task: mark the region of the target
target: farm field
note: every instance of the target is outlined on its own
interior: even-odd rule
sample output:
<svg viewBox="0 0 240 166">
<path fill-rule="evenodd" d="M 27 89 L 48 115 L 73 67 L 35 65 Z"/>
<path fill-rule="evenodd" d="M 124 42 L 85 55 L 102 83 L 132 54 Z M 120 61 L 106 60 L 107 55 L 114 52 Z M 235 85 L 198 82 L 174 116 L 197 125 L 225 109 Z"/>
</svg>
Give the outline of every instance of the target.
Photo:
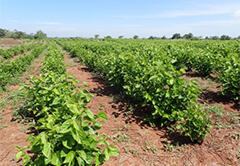
<svg viewBox="0 0 240 166">
<path fill-rule="evenodd" d="M 128 39 L 46 39 L 44 40 L 30 40 L 21 45 L 8 47 L 0 50 L 0 84 L 1 88 L 0 101 L 0 165 L 68 165 L 103 165 L 108 166 L 119 165 L 177 165 L 217 165 L 222 166 L 229 165 L 236 166 L 240 164 L 240 44 L 238 40 L 221 41 L 215 40 L 190 41 L 184 40 L 150 40 Z"/>
</svg>

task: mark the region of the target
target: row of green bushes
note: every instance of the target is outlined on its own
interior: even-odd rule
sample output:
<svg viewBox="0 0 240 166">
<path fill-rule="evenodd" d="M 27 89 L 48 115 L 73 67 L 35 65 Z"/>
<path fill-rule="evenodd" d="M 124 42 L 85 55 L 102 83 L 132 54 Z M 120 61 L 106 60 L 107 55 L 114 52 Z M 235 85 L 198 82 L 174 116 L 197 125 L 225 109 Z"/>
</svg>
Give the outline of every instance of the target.
<svg viewBox="0 0 240 166">
<path fill-rule="evenodd" d="M 44 46 L 39 46 L 35 45 L 32 49 L 31 47 L 31 53 L 22 55 L 22 56 L 17 58 L 13 60 L 9 60 L 1 61 L 0 64 L 0 87 L 5 90 L 5 86 L 14 79 L 21 74 L 27 70 L 29 66 L 35 58 L 36 58 L 42 53 L 45 48 Z"/>
<path fill-rule="evenodd" d="M 197 102 L 197 97 L 200 91 L 195 82 L 184 79 L 180 77 L 185 73 L 184 69 L 178 70 L 174 67 L 175 60 L 168 56 L 162 56 L 158 49 L 151 46 L 143 46 L 144 49 L 130 45 L 119 47 L 119 44 L 111 43 L 104 43 L 87 40 L 74 41 L 68 40 L 60 40 L 59 43 L 74 56 L 79 57 L 81 61 L 94 71 L 101 72 L 111 85 L 117 87 L 125 95 L 132 98 L 134 102 L 141 106 L 148 107 L 153 111 L 148 120 L 153 121 L 159 125 L 170 125 L 175 132 L 178 132 L 182 135 L 186 135 L 190 137 L 192 141 L 202 141 L 207 133 L 209 133 L 210 124 L 211 124 L 206 113 L 201 111 Z"/>
<path fill-rule="evenodd" d="M 9 59 L 19 54 L 23 54 L 24 52 L 29 51 L 35 47 L 36 47 L 37 44 L 27 44 L 29 45 L 14 46 L 9 48 L 5 50 L 4 50 L 0 48 L 0 56 L 1 56 L 5 59 Z"/>
<path fill-rule="evenodd" d="M 100 112 L 97 114 L 93 114 L 91 110 L 86 107 L 93 95 L 80 87 L 76 87 L 77 80 L 71 74 L 65 74 L 66 68 L 63 55 L 57 48 L 55 44 L 48 44 L 49 46 L 42 68 L 43 74 L 40 75 L 40 78 L 33 77 L 30 83 L 28 84 L 22 89 L 26 95 L 25 96 L 27 100 L 23 107 L 17 111 L 17 115 L 30 118 L 34 121 L 32 128 L 36 133 L 29 136 L 28 141 L 31 141 L 30 145 L 22 148 L 18 147 L 19 152 L 17 155 L 18 160 L 23 156 L 24 165 L 54 165 L 58 166 L 67 165 L 72 166 L 101 165 L 112 156 L 118 155 L 119 151 L 114 146 L 110 145 L 105 134 L 99 134 L 97 131 L 102 128 L 102 123 L 98 120 L 107 120 L 106 113 Z M 30 151 L 33 155 L 25 153 L 25 149 L 30 149 Z"/>
</svg>

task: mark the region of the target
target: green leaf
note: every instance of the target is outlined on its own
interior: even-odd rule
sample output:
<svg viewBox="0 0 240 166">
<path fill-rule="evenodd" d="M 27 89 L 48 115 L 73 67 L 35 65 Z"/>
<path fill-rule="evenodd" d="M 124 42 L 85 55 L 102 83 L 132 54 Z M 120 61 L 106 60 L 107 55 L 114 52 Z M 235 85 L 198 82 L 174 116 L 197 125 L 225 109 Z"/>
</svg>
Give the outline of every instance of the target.
<svg viewBox="0 0 240 166">
<path fill-rule="evenodd" d="M 110 156 L 108 147 L 107 149 L 106 147 L 104 150 L 104 153 L 106 160 L 109 160 Z"/>
<path fill-rule="evenodd" d="M 117 156 L 121 153 L 119 151 L 115 146 L 111 145 L 107 148 L 109 148 L 109 153 L 110 151 L 111 156 Z"/>
<path fill-rule="evenodd" d="M 70 151 L 67 155 L 64 161 L 64 163 L 71 163 L 75 157 L 75 152 L 74 151 Z"/>
<path fill-rule="evenodd" d="M 84 137 L 81 136 L 81 132 L 73 128 L 72 128 L 71 132 L 72 136 L 74 139 L 75 140 L 80 144 L 82 143 L 82 138 Z"/>
<path fill-rule="evenodd" d="M 100 112 L 97 114 L 97 118 L 101 119 L 106 120 L 108 119 L 106 114 L 104 112 Z"/>
<path fill-rule="evenodd" d="M 94 115 L 90 109 L 86 109 L 87 116 L 91 119 L 94 119 Z"/>
<path fill-rule="evenodd" d="M 18 160 L 23 156 L 26 154 L 22 151 L 21 151 L 17 153 L 16 156 L 17 160 Z"/>
<path fill-rule="evenodd" d="M 53 165 L 60 166 L 61 164 L 61 158 L 59 150 L 57 153 L 53 153 L 52 156 L 51 162 Z"/>
<path fill-rule="evenodd" d="M 81 158 L 85 161 L 87 160 L 87 156 L 85 152 L 82 150 L 81 151 L 77 151 L 77 152 Z"/>
<path fill-rule="evenodd" d="M 50 159 L 51 157 L 52 152 L 51 151 L 51 144 L 47 142 L 45 143 L 44 144 L 43 149 L 43 153 L 46 157 Z"/>
<path fill-rule="evenodd" d="M 74 139 L 70 136 L 68 136 L 64 137 L 64 140 L 62 142 L 63 146 L 67 148 L 68 149 L 72 149 L 72 148 L 75 144 L 75 143 Z"/>
</svg>

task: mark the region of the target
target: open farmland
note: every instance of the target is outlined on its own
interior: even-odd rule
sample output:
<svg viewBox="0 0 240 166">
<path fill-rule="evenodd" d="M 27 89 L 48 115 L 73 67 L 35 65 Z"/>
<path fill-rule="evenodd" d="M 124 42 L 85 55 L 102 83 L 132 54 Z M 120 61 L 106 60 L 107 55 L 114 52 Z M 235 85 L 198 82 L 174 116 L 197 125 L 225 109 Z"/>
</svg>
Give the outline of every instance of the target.
<svg viewBox="0 0 240 166">
<path fill-rule="evenodd" d="M 0 83 L 1 87 L 0 104 L 0 165 L 98 165 L 110 166 L 115 165 L 225 165 L 240 165 L 240 112 L 240 41 L 236 40 L 223 41 L 211 40 L 188 41 L 184 40 L 145 40 L 123 39 L 47 39 L 43 40 L 30 40 L 21 46 L 13 46 L 7 49 L 0 49 Z"/>
</svg>

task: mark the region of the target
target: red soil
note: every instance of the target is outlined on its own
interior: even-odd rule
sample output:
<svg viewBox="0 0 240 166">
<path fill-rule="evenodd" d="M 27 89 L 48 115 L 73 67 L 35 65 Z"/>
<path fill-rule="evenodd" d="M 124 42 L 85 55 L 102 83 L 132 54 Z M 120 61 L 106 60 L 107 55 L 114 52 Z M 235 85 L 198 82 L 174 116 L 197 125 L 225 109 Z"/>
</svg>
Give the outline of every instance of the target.
<svg viewBox="0 0 240 166">
<path fill-rule="evenodd" d="M 13 39 L 2 39 L 0 42 L 0 44 L 7 45 L 19 45 L 22 43 L 20 41 Z"/>
</svg>

